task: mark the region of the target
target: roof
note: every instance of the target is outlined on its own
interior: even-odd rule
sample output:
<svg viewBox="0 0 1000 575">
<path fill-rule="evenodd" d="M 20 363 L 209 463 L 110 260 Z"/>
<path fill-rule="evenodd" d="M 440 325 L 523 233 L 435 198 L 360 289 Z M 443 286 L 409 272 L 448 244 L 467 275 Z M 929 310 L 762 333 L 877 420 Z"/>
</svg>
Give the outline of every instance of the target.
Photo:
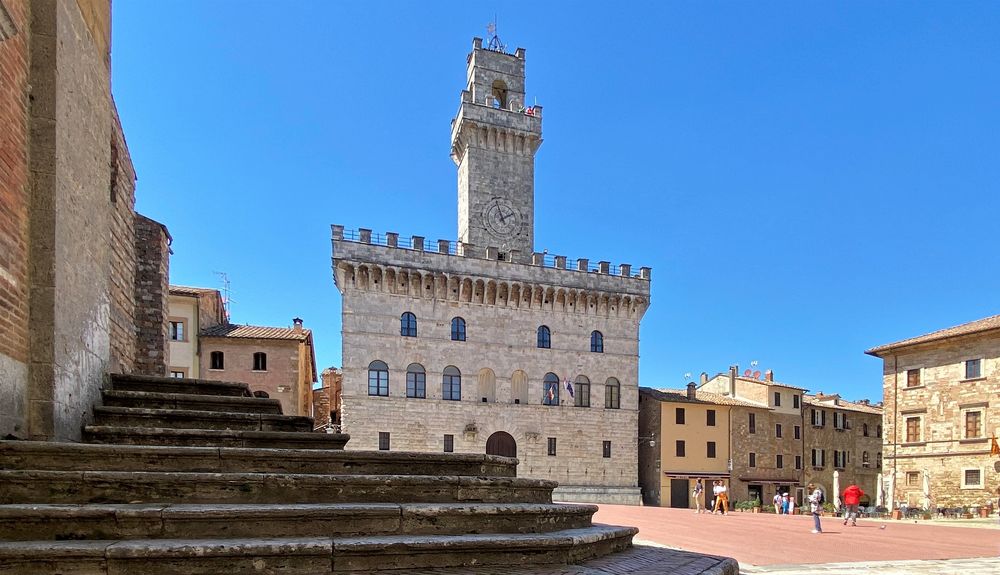
<svg viewBox="0 0 1000 575">
<path fill-rule="evenodd" d="M 993 316 L 911 338 L 875 347 L 864 352 L 869 355 L 878 356 L 882 353 L 896 349 L 920 344 L 938 341 L 954 337 L 969 335 L 994 330 L 1000 330 L 1000 315 Z"/>
<path fill-rule="evenodd" d="M 169 292 L 171 295 L 188 296 L 196 297 L 202 294 L 209 293 L 218 292 L 218 290 L 210 288 L 204 288 L 184 286 L 174 285 L 169 285 Z"/>
<path fill-rule="evenodd" d="M 859 402 L 851 402 L 843 399 L 838 395 L 803 395 L 803 400 L 806 404 L 825 407 L 878 415 L 883 415 L 883 409 L 875 406 L 869 405 Z M 828 401 L 836 401 L 836 403 L 828 403 Z"/>
<path fill-rule="evenodd" d="M 782 387 L 804 392 L 808 389 L 806 388 L 799 387 L 788 384 L 775 381 L 771 381 L 764 379 L 758 379 L 737 374 L 735 379 L 747 382 L 761 384 L 765 385 Z M 729 378 L 729 372 L 720 372 L 713 376 L 710 381 L 719 378 Z"/>
<path fill-rule="evenodd" d="M 311 340 L 311 330 L 303 329 L 297 332 L 292 328 L 284 328 L 246 325 L 230 324 L 221 324 L 201 330 L 200 337 L 207 337 L 241 338 L 248 339 L 272 339 L 302 341 Z"/>
<path fill-rule="evenodd" d="M 758 403 L 746 400 L 736 399 L 719 394 L 697 390 L 695 399 L 688 399 L 686 390 L 662 389 L 656 389 L 644 387 L 640 387 L 640 391 L 659 401 L 672 402 L 705 404 L 770 409 L 768 406 Z"/>
</svg>

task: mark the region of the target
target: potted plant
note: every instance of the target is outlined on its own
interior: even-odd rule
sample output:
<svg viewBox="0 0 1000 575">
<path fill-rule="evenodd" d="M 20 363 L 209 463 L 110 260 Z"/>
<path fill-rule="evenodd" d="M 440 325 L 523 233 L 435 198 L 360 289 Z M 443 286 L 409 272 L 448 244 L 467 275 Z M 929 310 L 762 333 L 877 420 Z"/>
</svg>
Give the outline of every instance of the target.
<svg viewBox="0 0 1000 575">
<path fill-rule="evenodd" d="M 761 502 L 760 500 L 755 498 L 754 500 L 750 502 L 751 504 L 751 511 L 754 513 L 759 513 L 761 509 Z"/>
<path fill-rule="evenodd" d="M 822 506 L 823 516 L 836 516 L 836 508 L 832 502 L 826 501 Z"/>
</svg>

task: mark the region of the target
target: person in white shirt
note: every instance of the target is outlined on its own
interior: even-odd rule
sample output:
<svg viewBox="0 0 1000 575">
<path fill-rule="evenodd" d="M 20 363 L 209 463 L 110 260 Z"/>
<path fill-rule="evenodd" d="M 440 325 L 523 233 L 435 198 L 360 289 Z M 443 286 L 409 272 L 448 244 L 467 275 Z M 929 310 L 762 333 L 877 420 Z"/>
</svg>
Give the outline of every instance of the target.
<svg viewBox="0 0 1000 575">
<path fill-rule="evenodd" d="M 702 479 L 698 478 L 696 481 L 695 487 L 693 493 L 692 493 L 694 497 L 696 506 L 696 514 L 701 513 L 704 511 L 702 503 L 702 498 L 704 494 L 704 489 Z"/>
<path fill-rule="evenodd" d="M 817 534 L 822 533 L 822 529 L 820 519 L 820 513 L 822 510 L 822 505 L 823 495 L 821 490 L 817 488 L 811 483 L 806 487 L 810 493 L 808 499 L 814 522 L 814 528 L 811 533 Z"/>
<path fill-rule="evenodd" d="M 776 492 L 776 493 L 772 501 L 776 515 L 780 515 L 782 512 L 782 496 L 780 492 Z"/>
</svg>

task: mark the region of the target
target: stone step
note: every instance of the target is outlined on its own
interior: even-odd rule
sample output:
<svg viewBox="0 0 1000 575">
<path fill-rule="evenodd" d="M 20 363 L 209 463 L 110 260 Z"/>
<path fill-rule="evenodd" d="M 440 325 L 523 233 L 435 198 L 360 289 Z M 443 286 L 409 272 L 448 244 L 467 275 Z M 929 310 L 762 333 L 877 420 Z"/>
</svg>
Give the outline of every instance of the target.
<svg viewBox="0 0 1000 575">
<path fill-rule="evenodd" d="M 156 409 L 172 409 L 241 413 L 283 414 L 280 401 L 275 399 L 235 396 L 219 396 L 199 394 L 173 393 L 114 390 L 103 390 L 102 394 L 104 406 Z"/>
<path fill-rule="evenodd" d="M 226 382 L 188 378 L 173 378 L 141 375 L 123 374 L 112 374 L 110 380 L 110 389 L 126 391 L 141 391 L 145 392 L 232 396 L 253 397 L 247 383 L 235 382 Z"/>
<path fill-rule="evenodd" d="M 300 416 L 250 413 L 239 413 L 204 411 L 171 409 L 154 409 L 100 406 L 93 409 L 95 425 L 113 427 L 133 427 L 224 430 L 261 431 L 313 432 L 313 418 Z"/>
<path fill-rule="evenodd" d="M 203 575 L 223 573 L 234 575 L 269 573 L 288 575 L 313 575 L 359 571 L 439 567 L 508 566 L 575 563 L 629 548 L 637 529 L 629 527 L 592 526 L 543 534 L 470 535 L 454 536 L 390 536 L 313 538 L 221 539 L 162 539 L 0 542 L 0 573 L 70 573 L 138 575 Z"/>
<path fill-rule="evenodd" d="M 486 533 L 537 533 L 588 527 L 597 507 L 588 505 L 528 504 L 383 504 L 355 503 L 351 504 L 252 504 L 230 505 L 166 504 L 116 504 L 69 505 L 29 504 L 0 505 L 0 540 L 22 541 L 45 540 L 200 538 L 284 537 L 322 537 L 376 535 L 452 535 Z"/>
<path fill-rule="evenodd" d="M 384 451 L 358 451 L 307 449 L 254 449 L 244 448 L 60 443 L 36 441 L 0 441 L 0 468 L 14 470 L 119 471 L 144 471 L 281 473 L 346 475 L 379 474 L 447 475 L 505 477 L 516 477 L 517 459 L 489 455 L 428 453 Z"/>
<path fill-rule="evenodd" d="M 279 449 L 342 449 L 350 438 L 348 434 L 331 434 L 315 432 L 295 432 L 189 429 L 103 426 L 89 425 L 84 428 L 83 435 L 85 442 L 125 445 L 198 446 L 233 447 Z"/>
<path fill-rule="evenodd" d="M 214 504 L 237 503 L 520 503 L 551 503 L 551 493 L 557 482 L 535 479 L 446 476 L 286 474 L 278 473 L 202 473 L 81 471 L 0 470 L 0 504 L 170 503 L 175 502 Z"/>
</svg>

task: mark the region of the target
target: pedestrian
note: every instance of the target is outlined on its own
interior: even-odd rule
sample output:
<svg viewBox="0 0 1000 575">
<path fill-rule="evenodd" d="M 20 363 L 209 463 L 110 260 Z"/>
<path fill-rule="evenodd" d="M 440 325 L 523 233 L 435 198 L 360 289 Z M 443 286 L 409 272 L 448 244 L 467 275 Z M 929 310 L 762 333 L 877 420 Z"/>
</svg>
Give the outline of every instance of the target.
<svg viewBox="0 0 1000 575">
<path fill-rule="evenodd" d="M 865 494 L 855 483 L 852 483 L 844 490 L 842 498 L 845 507 L 844 516 L 844 525 L 847 525 L 849 518 L 853 527 L 856 525 L 860 500 Z"/>
<path fill-rule="evenodd" d="M 796 502 L 795 498 L 793 494 L 789 494 L 788 503 L 787 513 L 790 515 L 795 514 L 796 509 L 795 508 Z"/>
<path fill-rule="evenodd" d="M 808 483 L 807 489 L 810 493 L 808 499 L 814 522 L 814 527 L 811 533 L 816 534 L 822 533 L 822 530 L 820 520 L 820 513 L 822 509 L 822 505 L 823 495 L 821 490 L 812 483 Z"/>
<path fill-rule="evenodd" d="M 716 498 L 715 509 L 719 509 L 722 515 L 726 515 L 728 507 L 728 490 L 724 482 L 720 480 L 718 483 L 719 485 L 719 491 Z"/>
<path fill-rule="evenodd" d="M 782 513 L 786 515 L 790 514 L 789 501 L 789 495 L 787 492 L 782 494 Z"/>
<path fill-rule="evenodd" d="M 783 511 L 782 506 L 782 496 L 780 492 L 776 491 L 776 492 L 772 501 L 776 515 L 780 515 Z"/>
<path fill-rule="evenodd" d="M 713 492 L 712 509 L 710 513 L 714 514 L 718 508 L 720 488 L 721 481 L 717 480 L 713 482 Z"/>
<path fill-rule="evenodd" d="M 704 487 L 702 481 L 699 477 L 696 481 L 695 486 L 693 492 L 694 500 L 695 498 L 696 509 L 695 513 L 698 514 L 703 512 L 702 498 L 704 493 Z"/>
</svg>

